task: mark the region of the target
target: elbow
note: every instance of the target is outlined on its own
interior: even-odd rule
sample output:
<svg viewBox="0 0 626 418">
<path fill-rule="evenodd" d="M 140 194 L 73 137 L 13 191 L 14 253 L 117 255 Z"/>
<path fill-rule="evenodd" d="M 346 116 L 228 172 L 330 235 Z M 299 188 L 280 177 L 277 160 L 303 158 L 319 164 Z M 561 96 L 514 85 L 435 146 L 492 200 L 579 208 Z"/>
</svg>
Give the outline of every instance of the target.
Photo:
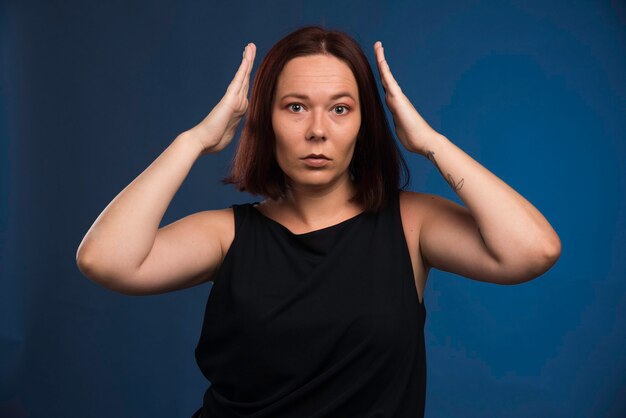
<svg viewBox="0 0 626 418">
<path fill-rule="evenodd" d="M 514 275 L 509 284 L 521 284 L 535 279 L 543 275 L 554 266 L 560 257 L 561 251 L 561 246 L 560 241 L 538 253 L 536 252 L 531 256 L 527 257 L 523 267 L 518 264 L 517 269 L 512 269 L 520 273 Z"/>
<path fill-rule="evenodd" d="M 546 247 L 542 252 L 534 256 L 533 262 L 528 264 L 535 266 L 531 273 L 531 277 L 529 280 L 536 278 L 544 274 L 554 266 L 560 257 L 561 253 L 561 244 L 557 236 L 557 240 Z"/>
<path fill-rule="evenodd" d="M 531 279 L 536 278 L 544 274 L 549 270 L 555 265 L 559 258 L 561 253 L 560 244 L 549 248 L 541 254 L 535 257 L 533 265 L 535 266 L 534 270 L 531 274 Z"/>
<path fill-rule="evenodd" d="M 542 240 L 541 245 L 537 245 L 534 250 L 535 251 L 529 249 L 528 265 L 533 266 L 531 274 L 533 278 L 540 276 L 554 266 L 560 257 L 562 249 L 561 241 L 558 235 L 554 232 L 549 236 Z"/>
<path fill-rule="evenodd" d="M 92 272 L 91 263 L 89 258 L 79 250 L 77 253 L 76 258 L 76 264 L 79 271 L 85 276 L 89 278 L 91 278 Z"/>
<path fill-rule="evenodd" d="M 108 281 L 94 263 L 93 259 L 89 255 L 85 254 L 78 254 L 76 257 L 76 264 L 78 269 L 84 276 L 88 278 L 92 281 L 98 284 L 108 288 L 109 286 Z"/>
<path fill-rule="evenodd" d="M 88 246 L 85 244 L 85 240 L 82 241 L 77 250 L 75 258 L 77 267 L 80 272 L 85 276 L 93 281 L 97 281 L 95 275 L 97 271 L 95 267 L 95 260 L 93 254 L 95 253 L 91 250 L 88 250 Z"/>
<path fill-rule="evenodd" d="M 141 290 L 137 286 L 133 286 L 134 278 L 126 274 L 122 274 L 117 270 L 112 270 L 99 264 L 87 254 L 81 254 L 76 256 L 76 262 L 78 269 L 82 274 L 93 282 L 111 291 L 122 294 L 132 296 L 142 295 Z"/>
<path fill-rule="evenodd" d="M 552 239 L 546 240 L 542 254 L 539 258 L 543 260 L 545 265 L 547 266 L 546 271 L 550 268 L 557 262 L 560 257 L 562 249 L 562 244 L 560 238 L 555 232 L 551 238 Z"/>
<path fill-rule="evenodd" d="M 561 256 L 561 243 L 557 236 L 555 240 L 545 245 L 540 251 L 536 247 L 526 252 L 524 256 L 521 256 L 519 251 L 510 259 L 506 262 L 501 264 L 501 280 L 499 283 L 507 285 L 515 285 L 524 283 L 540 277 L 553 267 Z"/>
</svg>

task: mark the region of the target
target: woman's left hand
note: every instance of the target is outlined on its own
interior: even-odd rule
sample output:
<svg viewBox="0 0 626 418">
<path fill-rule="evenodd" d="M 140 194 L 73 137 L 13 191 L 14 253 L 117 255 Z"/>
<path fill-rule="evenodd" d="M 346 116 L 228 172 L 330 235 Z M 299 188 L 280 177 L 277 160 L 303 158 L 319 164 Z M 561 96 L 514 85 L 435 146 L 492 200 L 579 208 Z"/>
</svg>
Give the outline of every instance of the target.
<svg viewBox="0 0 626 418">
<path fill-rule="evenodd" d="M 415 152 L 425 156 L 429 150 L 429 143 L 437 139 L 440 134 L 433 129 L 419 114 L 409 100 L 403 93 L 400 87 L 393 76 L 384 55 L 384 49 L 381 42 L 377 41 L 374 46 L 378 69 L 382 84 L 386 94 L 386 103 L 392 114 L 396 133 L 400 141 L 407 150 L 411 152 Z"/>
</svg>

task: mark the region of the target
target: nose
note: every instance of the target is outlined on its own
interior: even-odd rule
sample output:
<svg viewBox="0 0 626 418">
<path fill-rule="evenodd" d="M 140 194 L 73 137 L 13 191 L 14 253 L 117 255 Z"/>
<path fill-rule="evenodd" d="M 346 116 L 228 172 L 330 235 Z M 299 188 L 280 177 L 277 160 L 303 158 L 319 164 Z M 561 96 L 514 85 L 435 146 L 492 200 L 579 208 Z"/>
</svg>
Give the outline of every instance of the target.
<svg viewBox="0 0 626 418">
<path fill-rule="evenodd" d="M 306 136 L 307 140 L 326 140 L 326 129 L 324 123 L 324 110 L 317 110 L 312 112 L 310 123 Z"/>
</svg>

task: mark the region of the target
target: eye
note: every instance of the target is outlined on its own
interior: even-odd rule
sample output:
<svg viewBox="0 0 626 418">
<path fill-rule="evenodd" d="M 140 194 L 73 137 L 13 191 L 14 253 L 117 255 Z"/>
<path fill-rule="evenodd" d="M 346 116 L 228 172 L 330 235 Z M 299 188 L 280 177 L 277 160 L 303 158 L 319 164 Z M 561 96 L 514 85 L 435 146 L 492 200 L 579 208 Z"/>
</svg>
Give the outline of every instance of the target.
<svg viewBox="0 0 626 418">
<path fill-rule="evenodd" d="M 339 105 L 335 107 L 335 109 L 339 109 L 343 110 L 339 113 L 337 113 L 335 114 L 341 115 L 345 114 L 349 109 L 347 106 L 341 105 Z"/>
<path fill-rule="evenodd" d="M 288 105 L 288 108 L 292 110 L 294 110 L 294 107 L 299 108 L 303 107 L 300 104 L 296 103 L 292 103 Z M 296 113 L 300 113 L 297 109 L 295 112 Z"/>
</svg>

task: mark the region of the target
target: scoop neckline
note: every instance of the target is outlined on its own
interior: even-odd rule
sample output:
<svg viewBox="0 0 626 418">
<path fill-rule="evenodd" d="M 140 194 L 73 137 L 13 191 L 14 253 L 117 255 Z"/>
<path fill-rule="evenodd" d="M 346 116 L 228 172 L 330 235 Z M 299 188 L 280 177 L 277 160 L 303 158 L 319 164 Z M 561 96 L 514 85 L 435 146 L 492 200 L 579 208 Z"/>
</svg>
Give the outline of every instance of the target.
<svg viewBox="0 0 626 418">
<path fill-rule="evenodd" d="M 355 215 L 336 224 L 315 230 L 299 234 L 294 233 L 288 228 L 279 222 L 269 217 L 261 212 L 255 205 L 261 204 L 260 202 L 256 202 L 250 204 L 253 209 L 260 215 L 271 222 L 277 225 L 294 237 L 302 237 L 325 231 L 334 228 L 341 226 L 349 222 L 357 219 L 366 213 L 366 211 L 363 211 Z"/>
</svg>

